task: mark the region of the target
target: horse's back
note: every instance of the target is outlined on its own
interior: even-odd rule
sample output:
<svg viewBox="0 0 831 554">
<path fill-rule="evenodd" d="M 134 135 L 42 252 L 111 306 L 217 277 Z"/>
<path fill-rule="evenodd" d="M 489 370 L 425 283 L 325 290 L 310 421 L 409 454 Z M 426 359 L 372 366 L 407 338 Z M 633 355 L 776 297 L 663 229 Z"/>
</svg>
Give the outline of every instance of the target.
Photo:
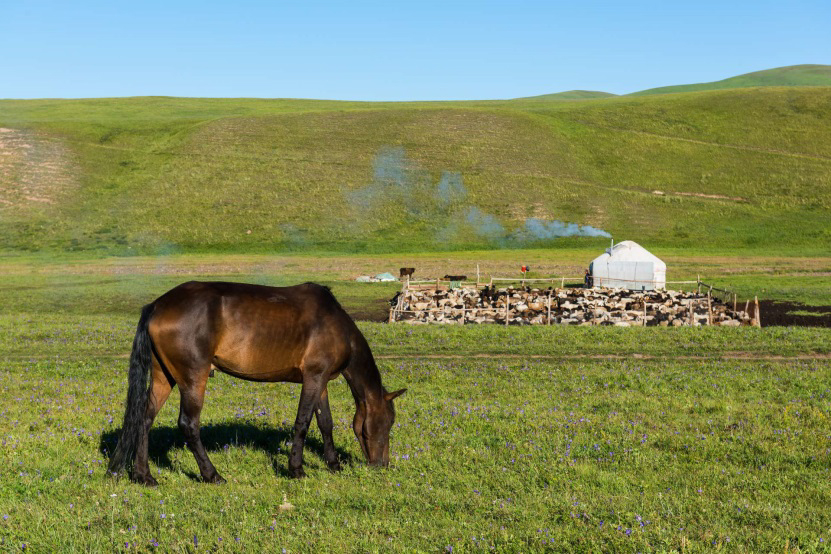
<svg viewBox="0 0 831 554">
<path fill-rule="evenodd" d="M 177 286 L 155 300 L 155 312 L 170 311 L 180 314 L 220 309 L 226 311 L 230 309 L 247 310 L 273 315 L 278 313 L 292 315 L 296 318 L 294 325 L 307 320 L 313 320 L 329 315 L 346 315 L 328 288 L 314 283 L 308 283 L 286 287 L 275 287 L 243 283 L 190 281 Z"/>
<path fill-rule="evenodd" d="M 311 283 L 287 287 L 276 287 L 230 282 L 199 282 L 193 281 L 178 286 L 156 300 L 153 318 L 150 323 L 150 331 L 157 349 L 165 351 L 174 365 L 201 366 L 212 364 L 224 371 L 243 378 L 273 381 L 299 381 L 310 350 L 324 349 L 334 365 L 342 365 L 349 356 L 351 335 L 354 324 L 327 288 Z"/>
</svg>

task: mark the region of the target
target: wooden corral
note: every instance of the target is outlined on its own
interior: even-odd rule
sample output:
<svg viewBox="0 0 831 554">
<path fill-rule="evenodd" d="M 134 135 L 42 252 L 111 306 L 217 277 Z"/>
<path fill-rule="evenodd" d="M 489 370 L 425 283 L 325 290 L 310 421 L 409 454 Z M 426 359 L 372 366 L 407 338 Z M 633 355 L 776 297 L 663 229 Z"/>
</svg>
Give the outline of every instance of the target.
<svg viewBox="0 0 831 554">
<path fill-rule="evenodd" d="M 577 288 L 485 287 L 441 285 L 436 284 L 405 288 L 392 299 L 389 321 L 416 324 L 436 323 L 453 324 L 470 324 L 493 323 L 506 325 L 551 324 L 579 325 L 658 326 L 720 325 L 725 326 L 758 325 L 759 319 L 750 317 L 748 308 L 739 311 L 735 304 L 724 303 L 707 293 L 660 290 L 656 291 L 637 291 L 596 287 L 588 289 Z"/>
</svg>

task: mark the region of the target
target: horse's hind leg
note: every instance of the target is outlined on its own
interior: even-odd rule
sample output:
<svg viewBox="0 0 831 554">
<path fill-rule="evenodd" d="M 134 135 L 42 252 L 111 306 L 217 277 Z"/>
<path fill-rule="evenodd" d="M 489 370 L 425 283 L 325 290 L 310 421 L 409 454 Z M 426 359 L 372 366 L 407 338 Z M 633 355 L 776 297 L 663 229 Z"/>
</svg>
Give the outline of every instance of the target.
<svg viewBox="0 0 831 554">
<path fill-rule="evenodd" d="M 328 466 L 331 471 L 340 471 L 341 467 L 339 463 L 333 440 L 333 421 L 328 400 L 328 389 L 324 386 L 320 395 L 318 406 L 315 412 L 317 423 L 322 435 L 324 443 L 324 458 Z"/>
<path fill-rule="evenodd" d="M 209 367 L 197 377 L 195 382 L 185 386 L 180 385 L 181 401 L 178 425 L 185 438 L 188 447 L 194 455 L 202 477 L 205 482 L 222 484 L 226 482 L 218 473 L 209 458 L 200 437 L 200 416 L 203 405 L 206 384 L 209 373 Z"/>
<path fill-rule="evenodd" d="M 149 431 L 156 416 L 168 397 L 175 383 L 168 373 L 162 368 L 155 356 L 153 356 L 153 361 L 150 387 L 143 429 L 138 441 L 135 460 L 131 477 L 133 481 L 150 486 L 157 486 L 157 481 L 150 473 L 148 461 L 148 443 Z"/>
</svg>

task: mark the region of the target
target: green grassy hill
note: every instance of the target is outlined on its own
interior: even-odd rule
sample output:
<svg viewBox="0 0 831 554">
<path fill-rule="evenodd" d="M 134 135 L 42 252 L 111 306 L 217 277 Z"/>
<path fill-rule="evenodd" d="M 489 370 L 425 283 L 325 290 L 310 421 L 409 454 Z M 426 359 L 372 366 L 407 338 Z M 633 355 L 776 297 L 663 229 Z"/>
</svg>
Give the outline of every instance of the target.
<svg viewBox="0 0 831 554">
<path fill-rule="evenodd" d="M 811 64 L 812 65 L 795 65 L 748 73 L 714 82 L 660 87 L 633 93 L 629 96 L 636 96 L 671 93 L 767 86 L 831 86 L 831 66 Z"/>
<path fill-rule="evenodd" d="M 483 102 L 371 103 L 292 100 L 152 98 L 0 101 L 0 250 L 89 250 L 112 254 L 169 251 L 275 252 L 283 250 L 402 251 L 607 244 L 609 235 L 657 246 L 694 246 L 699 249 L 773 249 L 780 252 L 827 251 L 831 245 L 831 87 L 787 88 L 768 87 L 654 96 L 597 98 L 585 101 L 553 102 L 546 98 Z"/>
<path fill-rule="evenodd" d="M 528 97 L 519 98 L 516 100 L 580 100 L 598 98 L 605 98 L 617 96 L 615 94 L 599 91 L 572 90 L 557 93 L 547 94 Z"/>
</svg>

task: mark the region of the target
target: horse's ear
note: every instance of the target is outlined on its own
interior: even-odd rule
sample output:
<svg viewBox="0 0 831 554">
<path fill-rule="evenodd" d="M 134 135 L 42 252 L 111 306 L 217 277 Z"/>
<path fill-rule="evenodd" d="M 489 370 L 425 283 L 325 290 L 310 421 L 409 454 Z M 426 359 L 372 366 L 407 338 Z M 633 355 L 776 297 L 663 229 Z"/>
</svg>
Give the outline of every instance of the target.
<svg viewBox="0 0 831 554">
<path fill-rule="evenodd" d="M 390 401 L 406 392 L 406 388 L 392 392 L 386 393 L 385 396 L 385 400 Z"/>
</svg>

